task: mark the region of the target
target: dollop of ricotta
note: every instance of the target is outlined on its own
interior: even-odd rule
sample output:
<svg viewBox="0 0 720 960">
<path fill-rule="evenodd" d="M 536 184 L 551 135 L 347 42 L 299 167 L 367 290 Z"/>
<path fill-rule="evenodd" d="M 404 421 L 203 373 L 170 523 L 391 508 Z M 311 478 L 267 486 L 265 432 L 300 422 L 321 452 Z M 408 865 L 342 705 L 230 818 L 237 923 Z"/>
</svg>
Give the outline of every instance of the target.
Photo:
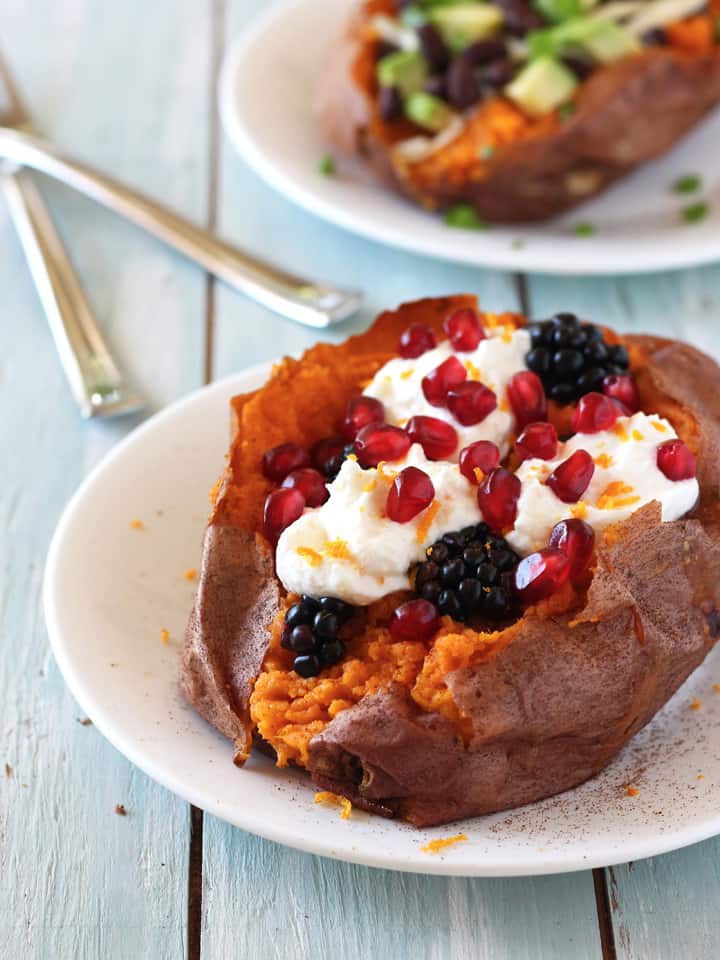
<svg viewBox="0 0 720 960">
<path fill-rule="evenodd" d="M 677 436 L 669 422 L 660 417 L 640 412 L 618 420 L 612 429 L 595 434 L 577 434 L 560 446 L 557 457 L 551 461 L 532 459 L 524 461 L 516 471 L 522 485 L 515 528 L 505 537 L 516 553 L 526 555 L 547 545 L 551 529 L 558 521 L 575 516 L 587 521 L 598 534 L 609 525 L 626 519 L 637 510 L 652 501 L 660 502 L 663 521 L 676 520 L 689 511 L 698 499 L 699 487 L 695 478 L 678 481 L 669 480 L 657 467 L 657 448 L 659 444 Z M 589 485 L 578 504 L 566 504 L 544 483 L 552 471 L 573 453 L 582 448 L 594 458 L 595 470 Z"/>
<path fill-rule="evenodd" d="M 376 468 L 364 469 L 353 459 L 346 460 L 334 482 L 328 485 L 329 499 L 320 507 L 308 510 L 281 534 L 276 551 L 276 572 L 286 590 L 314 596 L 334 596 L 356 605 L 366 605 L 392 592 L 410 588 L 409 569 L 424 558 L 426 548 L 445 533 L 480 522 L 482 518 L 477 503 L 477 488 L 470 484 L 453 462 L 426 460 L 420 444 L 413 444 L 404 460 L 380 465 Z M 431 477 L 435 490 L 435 501 L 408 523 L 392 522 L 385 514 L 387 495 L 394 476 L 409 465 L 419 467 Z"/>
<path fill-rule="evenodd" d="M 458 445 L 450 459 L 456 461 L 462 448 L 477 440 L 490 440 L 498 446 L 503 458 L 508 452 L 510 438 L 515 428 L 515 420 L 507 398 L 507 385 L 513 374 L 526 369 L 525 357 L 530 348 L 530 340 L 528 331 L 500 325 L 494 328 L 485 328 L 486 337 L 473 352 L 455 352 L 448 341 L 414 359 L 394 358 L 384 365 L 363 392 L 381 401 L 384 405 L 387 423 L 403 427 L 411 417 L 421 415 L 435 417 L 451 424 L 458 433 Z M 422 378 L 454 354 L 468 371 L 468 380 L 479 380 L 495 392 L 498 402 L 497 408 L 481 422 L 472 426 L 462 426 L 448 409 L 431 405 L 422 392 Z"/>
</svg>

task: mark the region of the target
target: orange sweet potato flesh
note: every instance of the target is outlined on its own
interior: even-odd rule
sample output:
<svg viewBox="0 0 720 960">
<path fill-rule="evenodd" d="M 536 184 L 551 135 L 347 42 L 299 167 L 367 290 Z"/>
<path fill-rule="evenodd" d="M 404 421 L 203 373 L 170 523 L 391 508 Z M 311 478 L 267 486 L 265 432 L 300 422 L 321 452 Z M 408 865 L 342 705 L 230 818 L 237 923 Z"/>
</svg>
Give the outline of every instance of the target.
<svg viewBox="0 0 720 960">
<path fill-rule="evenodd" d="M 461 201 L 472 204 L 480 216 L 491 221 L 514 222 L 545 220 L 592 197 L 639 165 L 664 154 L 720 102 L 720 46 L 707 36 L 709 17 L 703 23 L 687 22 L 676 26 L 673 45 L 650 48 L 597 69 L 577 90 L 573 113 L 564 123 L 556 113 L 532 120 L 501 96 L 483 103 L 471 115 L 465 131 L 454 141 L 417 163 L 407 163 L 392 149 L 395 142 L 424 132 L 403 121 L 386 124 L 378 114 L 374 68 L 377 42 L 367 28 L 373 12 L 391 12 L 392 4 L 378 0 L 357 10 L 331 51 L 316 97 L 317 117 L 328 141 L 339 154 L 359 155 L 386 184 L 429 209 L 444 208 Z"/>
<path fill-rule="evenodd" d="M 224 479 L 209 524 L 196 603 L 188 626 L 181 681 L 187 699 L 234 743 L 237 762 L 246 759 L 259 723 L 282 760 L 304 764 L 317 785 L 347 797 L 363 808 L 424 826 L 519 805 L 571 788 L 599 771 L 656 712 L 707 654 L 715 639 L 719 601 L 720 371 L 711 359 L 684 344 L 642 336 L 625 338 L 638 379 L 644 409 L 665 414 L 698 455 L 701 498 L 691 516 L 661 525 L 657 505 L 651 504 L 614 530 L 599 547 L 595 574 L 586 593 L 571 591 L 494 634 L 472 631 L 447 619 L 433 642 L 393 645 L 386 626 L 397 597 L 386 599 L 348 625 L 348 659 L 309 681 L 296 677 L 279 645 L 279 623 L 288 600 L 273 575 L 271 552 L 258 532 L 266 484 L 259 463 L 265 448 L 288 439 L 307 445 L 337 430 L 345 403 L 394 352 L 399 333 L 411 323 L 426 322 L 439 331 L 445 314 L 455 306 L 476 304 L 473 297 L 418 301 L 381 316 L 370 331 L 339 346 L 319 345 L 299 361 L 284 361 L 264 389 L 232 401 L 236 430 Z"/>
</svg>

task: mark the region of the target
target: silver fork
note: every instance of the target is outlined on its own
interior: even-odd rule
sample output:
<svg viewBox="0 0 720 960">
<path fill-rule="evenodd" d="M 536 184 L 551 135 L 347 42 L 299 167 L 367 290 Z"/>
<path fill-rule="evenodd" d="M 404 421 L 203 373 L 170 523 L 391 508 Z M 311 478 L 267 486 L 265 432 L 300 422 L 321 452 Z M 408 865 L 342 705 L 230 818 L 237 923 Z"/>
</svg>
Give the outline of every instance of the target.
<svg viewBox="0 0 720 960">
<path fill-rule="evenodd" d="M 276 266 L 253 257 L 189 222 L 168 208 L 113 179 L 69 157 L 49 142 L 3 124 L 0 116 L 0 158 L 35 169 L 68 185 L 142 227 L 236 289 L 279 314 L 302 324 L 317 328 L 329 327 L 353 315 L 363 302 L 360 291 L 343 289 L 296 276 Z"/>
<path fill-rule="evenodd" d="M 130 391 L 104 340 L 71 261 L 42 198 L 29 176 L 12 163 L 0 161 L 0 185 L 19 235 L 73 395 L 84 418 L 117 416 L 139 410 L 145 405 L 138 395 Z M 0 56 L 0 124 L 21 129 L 27 126 L 27 114 L 5 64 Z"/>
</svg>

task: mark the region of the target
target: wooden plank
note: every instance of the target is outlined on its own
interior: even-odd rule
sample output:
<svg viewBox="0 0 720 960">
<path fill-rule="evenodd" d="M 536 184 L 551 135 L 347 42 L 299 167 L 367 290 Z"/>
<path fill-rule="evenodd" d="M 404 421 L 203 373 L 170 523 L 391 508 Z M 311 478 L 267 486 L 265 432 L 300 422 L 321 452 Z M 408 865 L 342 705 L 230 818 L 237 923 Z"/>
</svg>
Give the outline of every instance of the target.
<svg viewBox="0 0 720 960">
<path fill-rule="evenodd" d="M 715 906 L 720 898 L 720 841 L 712 840 L 672 854 L 606 870 L 616 957 L 639 960 L 649 957 L 715 957 L 720 936 L 720 920 Z M 572 281 L 546 277 L 531 278 L 527 286 L 533 317 L 543 317 L 559 310 L 569 310 L 596 321 L 632 332 L 649 332 L 687 340 L 709 353 L 720 357 L 717 335 L 717 320 L 720 316 L 720 266 L 711 266 L 700 269 L 645 277 Z"/>
<path fill-rule="evenodd" d="M 709 958 L 717 956 L 720 928 L 717 906 L 720 895 L 720 840 L 711 840 L 668 855 L 609 869 L 610 891 L 616 935 L 617 956 L 623 960 L 644 960 L 648 958 Z"/>
<path fill-rule="evenodd" d="M 592 877 L 589 872 L 569 877 L 498 881 L 434 878 L 374 870 L 310 856 L 255 838 L 206 815 L 204 823 L 203 960 L 237 956 L 288 957 L 419 958 L 571 958 L 600 957 Z M 242 246 L 300 272 L 363 288 L 369 300 L 362 315 L 326 337 L 337 341 L 366 326 L 377 311 L 407 299 L 463 291 L 478 292 L 485 307 L 498 309 L 518 307 L 514 277 L 417 258 L 355 237 L 301 211 L 261 182 L 243 163 L 224 138 L 221 149 L 219 231 Z M 219 286 L 215 326 L 214 373 L 217 377 L 284 353 L 300 352 L 318 339 L 318 333 L 290 324 Z M 257 0 L 232 0 L 228 3 L 226 35 L 229 41 L 263 5 Z"/>
<path fill-rule="evenodd" d="M 134 423 L 80 423 L 62 377 L 46 325 L 4 209 L 0 212 L 0 275 L 4 320 L 0 327 L 0 440 L 4 453 L 0 505 L 0 633 L 5 654 L 0 662 L 0 705 L 7 776 L 0 776 L 0 868 L 3 878 L 3 956 L 16 958 L 178 957 L 184 953 L 189 808 L 134 769 L 82 719 L 48 651 L 40 600 L 43 558 L 62 507 L 86 472 Z M 100 6 L 87 0 L 35 0 L 31 18 L 23 0 L 6 0 L 3 11 L 3 47 L 41 130 L 74 153 L 160 197 L 202 223 L 206 214 L 209 30 L 209 4 L 190 0 L 108 0 Z M 156 409 L 203 382 L 205 279 L 200 272 L 117 218 L 58 186 L 46 189 L 92 302 L 125 368 Z M 116 815 L 115 804 L 124 804 L 127 816 Z"/>
<path fill-rule="evenodd" d="M 395 960 L 508 960 L 578 960 L 601 957 L 590 873 L 533 879 L 484 880 L 449 879 L 371 869 L 303 854 L 248 835 L 206 815 L 203 959 L 212 960 L 229 956 L 275 958 L 316 957 L 320 960 L 346 956 L 358 960 L 391 957 Z"/>
</svg>

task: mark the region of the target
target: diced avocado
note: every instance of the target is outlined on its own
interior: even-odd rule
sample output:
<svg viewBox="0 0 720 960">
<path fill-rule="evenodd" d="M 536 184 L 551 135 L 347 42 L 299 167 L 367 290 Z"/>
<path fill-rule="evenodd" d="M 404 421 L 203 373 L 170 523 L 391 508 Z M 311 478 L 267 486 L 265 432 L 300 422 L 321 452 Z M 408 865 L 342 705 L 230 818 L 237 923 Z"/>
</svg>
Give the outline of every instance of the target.
<svg viewBox="0 0 720 960">
<path fill-rule="evenodd" d="M 526 113 L 531 116 L 543 116 L 553 111 L 571 98 L 578 85 L 578 81 L 572 72 L 560 62 L 549 57 L 543 57 L 529 63 L 505 89 L 504 93 Z"/>
<path fill-rule="evenodd" d="M 380 59 L 377 65 L 377 78 L 380 86 L 397 87 L 404 98 L 417 91 L 422 90 L 428 76 L 428 69 L 426 61 L 419 51 L 396 51 Z"/>
<path fill-rule="evenodd" d="M 448 104 L 439 98 L 425 92 L 415 92 L 408 97 L 405 103 L 405 113 L 407 118 L 419 126 L 432 132 L 437 133 L 446 127 L 452 117 L 453 113 Z"/>
<path fill-rule="evenodd" d="M 581 16 L 561 23 L 556 26 L 528 33 L 526 39 L 531 59 L 550 57 L 556 58 L 579 47 L 592 55 L 594 59 L 604 63 L 621 57 L 640 49 L 639 42 L 626 30 L 610 21 Z"/>
<path fill-rule="evenodd" d="M 641 46 L 638 40 L 631 33 L 620 26 L 609 21 L 598 21 L 602 28 L 587 36 L 581 45 L 595 60 L 601 63 L 609 63 L 640 50 Z"/>
<path fill-rule="evenodd" d="M 477 41 L 493 36 L 502 25 L 502 13 L 495 4 L 463 2 L 452 5 L 430 8 L 429 13 L 430 20 L 440 31 L 451 50 L 458 53 Z"/>
</svg>

